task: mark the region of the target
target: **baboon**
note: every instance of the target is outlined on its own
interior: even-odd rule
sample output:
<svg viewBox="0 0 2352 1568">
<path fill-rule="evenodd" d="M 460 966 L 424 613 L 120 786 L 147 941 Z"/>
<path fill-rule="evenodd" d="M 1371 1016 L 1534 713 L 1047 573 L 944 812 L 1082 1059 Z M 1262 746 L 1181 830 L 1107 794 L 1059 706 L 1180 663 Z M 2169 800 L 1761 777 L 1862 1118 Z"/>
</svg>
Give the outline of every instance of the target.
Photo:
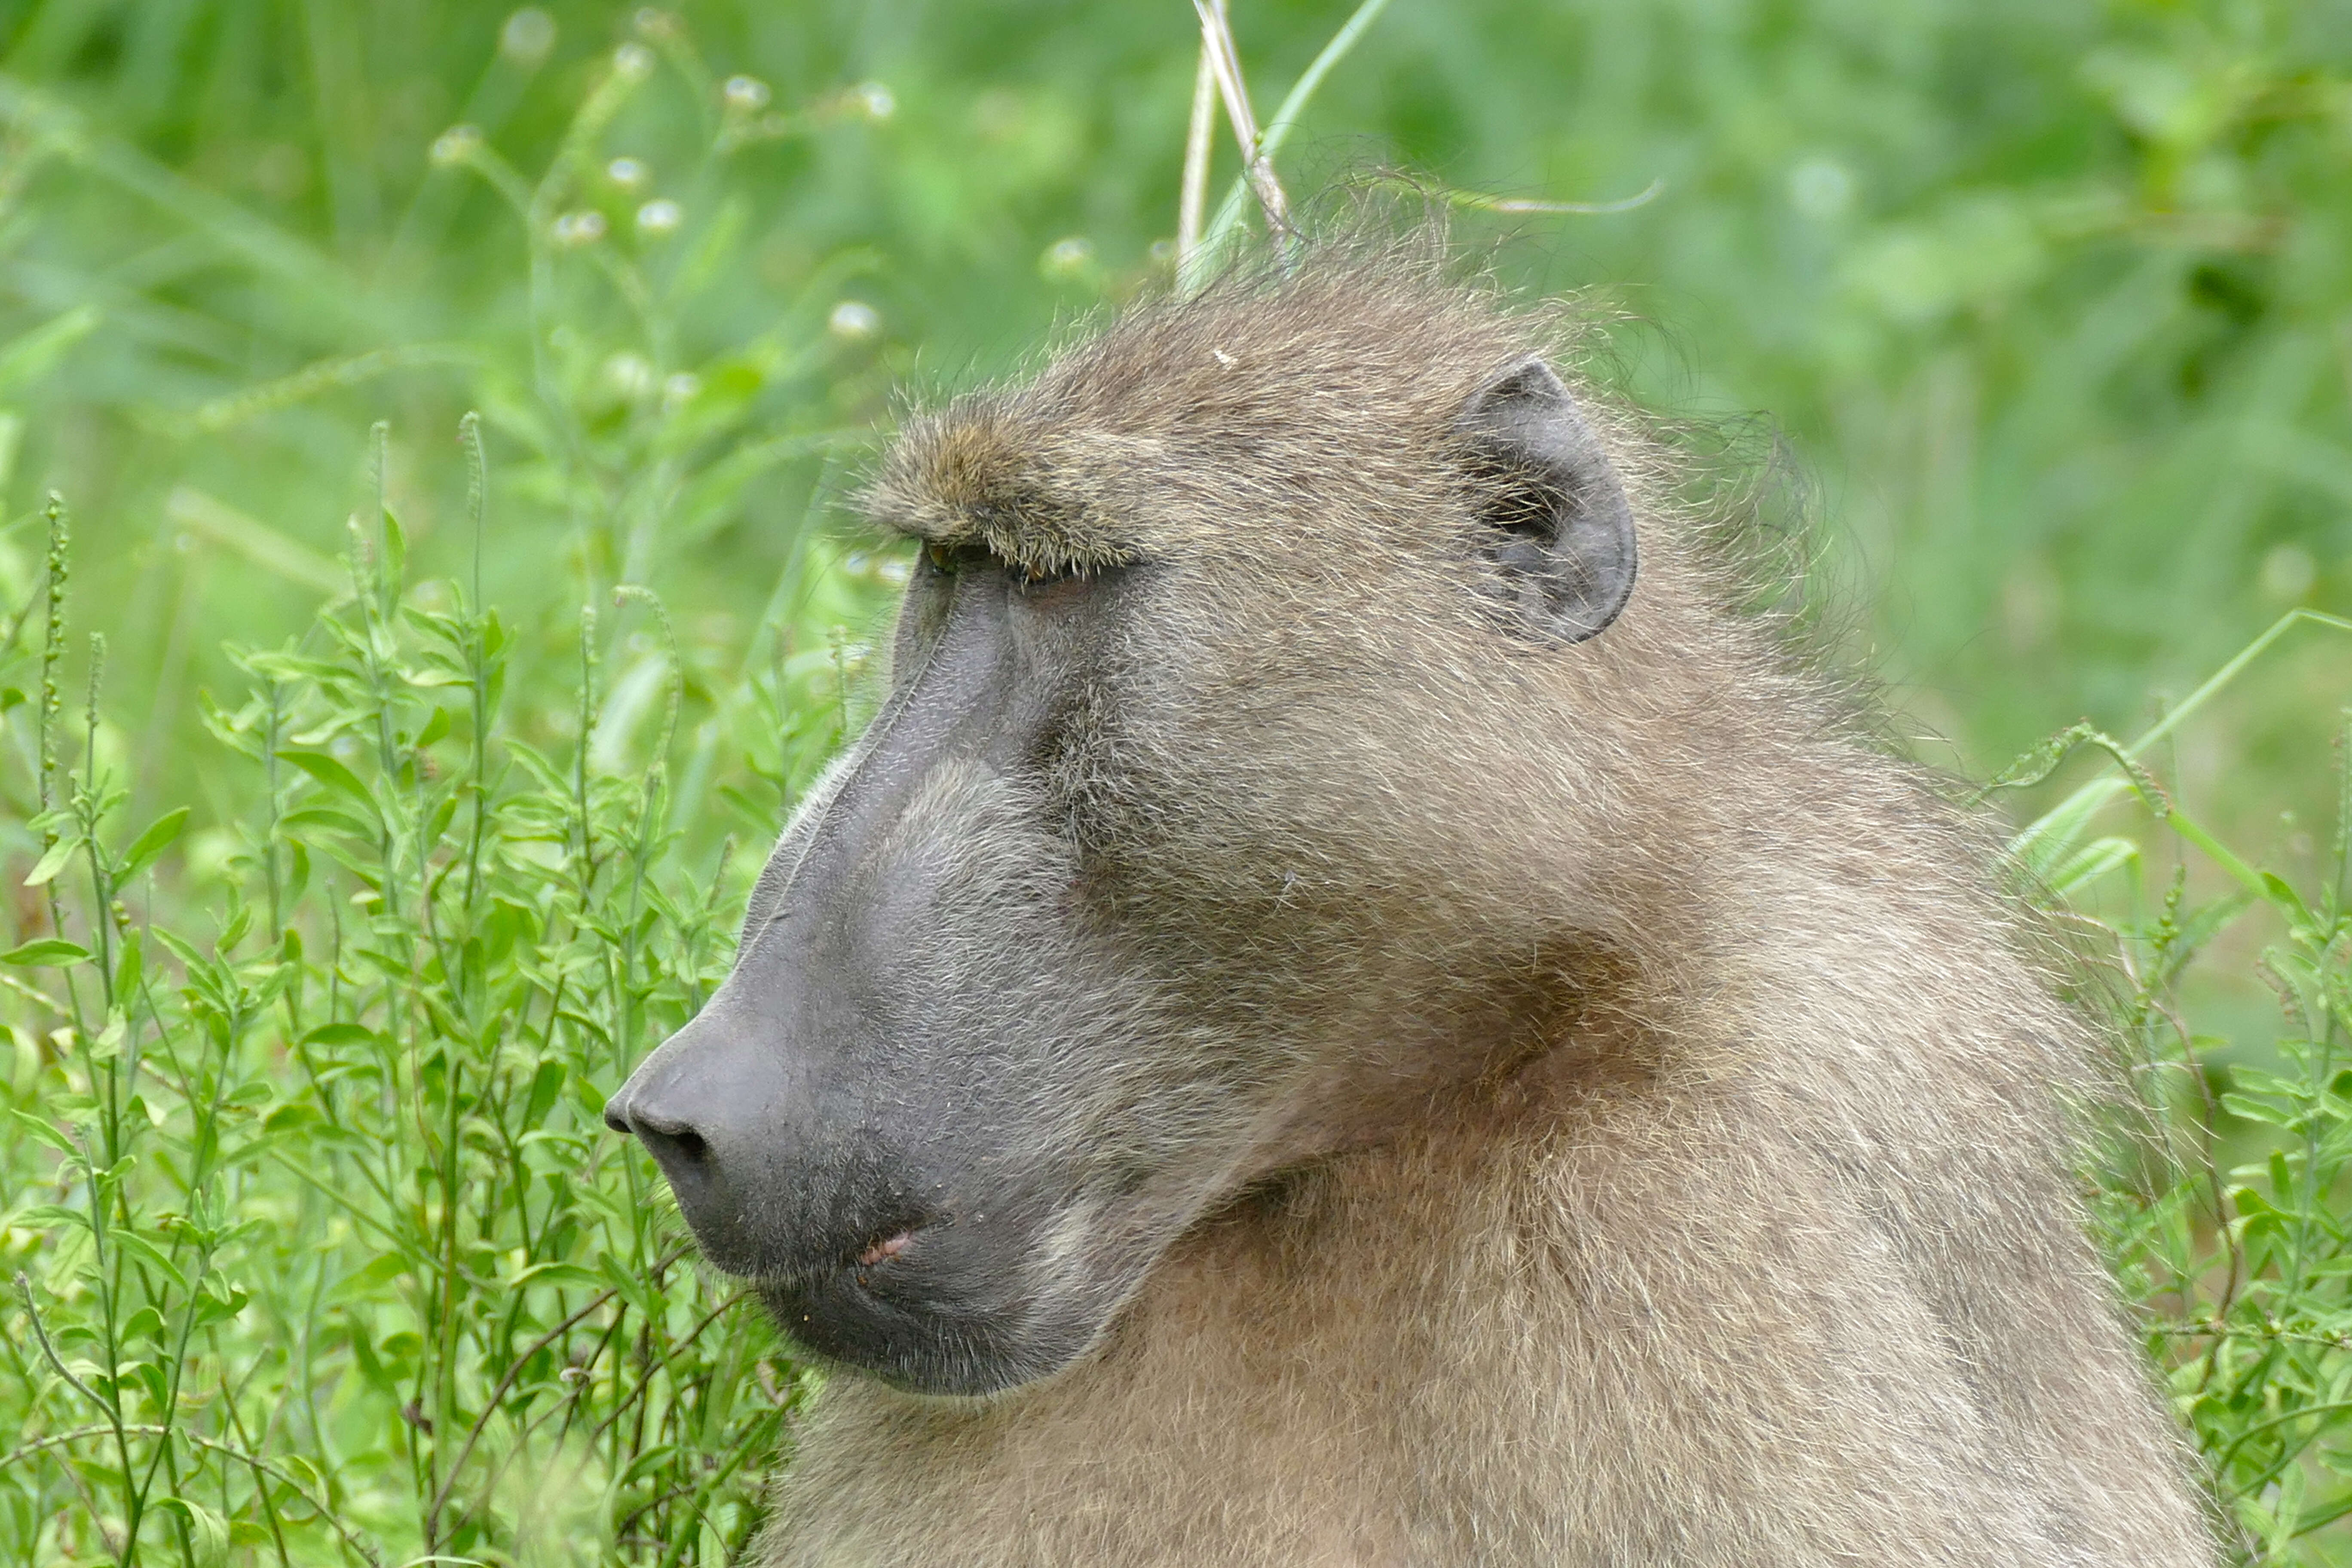
<svg viewBox="0 0 2352 1568">
<path fill-rule="evenodd" d="M 2097 1086 L 2092 1033 L 2058 1001 L 1963 812 L 1861 737 L 1843 696 L 1740 605 L 1737 576 L 1674 491 L 1667 449 L 1580 382 L 1557 323 L 1427 259 L 1337 249 L 1129 312 L 1021 384 L 964 397 L 906 427 L 865 496 L 871 520 L 919 543 L 879 714 L 795 814 L 751 896 L 735 970 L 697 1018 L 649 1057 L 605 1113 L 651 1148 L 710 1263 L 752 1282 L 784 1330 L 831 1371 L 797 1436 L 756 1562 L 801 1565 L 2202 1564 L 2214 1555 L 2189 1469 L 2084 1230 L 2066 1103 Z"/>
</svg>

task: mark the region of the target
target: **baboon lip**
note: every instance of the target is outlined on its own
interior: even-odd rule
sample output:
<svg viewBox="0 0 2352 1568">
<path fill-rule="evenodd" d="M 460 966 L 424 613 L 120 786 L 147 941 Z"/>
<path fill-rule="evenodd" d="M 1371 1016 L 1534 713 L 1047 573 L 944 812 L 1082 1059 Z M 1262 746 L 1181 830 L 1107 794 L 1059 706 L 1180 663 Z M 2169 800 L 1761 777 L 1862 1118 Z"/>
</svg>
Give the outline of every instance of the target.
<svg viewBox="0 0 2352 1568">
<path fill-rule="evenodd" d="M 902 1386 L 927 1392 L 956 1392 L 940 1368 L 967 1359 L 960 1351 L 997 1339 L 991 1327 L 920 1299 L 899 1299 L 895 1292 L 877 1290 L 852 1267 L 817 1282 L 764 1281 L 757 1290 L 776 1325 L 804 1349 L 823 1358 Z"/>
<path fill-rule="evenodd" d="M 860 1254 L 857 1259 L 858 1266 L 869 1268 L 879 1265 L 898 1257 L 911 1245 L 914 1236 L 912 1230 L 901 1230 L 872 1244 Z"/>
</svg>

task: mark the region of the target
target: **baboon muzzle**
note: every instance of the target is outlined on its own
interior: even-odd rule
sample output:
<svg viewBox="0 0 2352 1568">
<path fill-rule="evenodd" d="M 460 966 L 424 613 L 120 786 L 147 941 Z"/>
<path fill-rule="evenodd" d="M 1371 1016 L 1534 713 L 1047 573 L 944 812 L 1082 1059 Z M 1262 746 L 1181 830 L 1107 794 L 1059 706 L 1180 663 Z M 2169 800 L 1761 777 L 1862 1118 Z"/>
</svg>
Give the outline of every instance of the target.
<svg viewBox="0 0 2352 1568">
<path fill-rule="evenodd" d="M 1097 1267 L 1047 1266 L 1084 1198 L 1035 1127 L 1037 1096 L 1014 1066 L 1032 1030 L 1038 1060 L 1072 1037 L 1036 1002 L 1042 984 L 985 973 L 987 956 L 1050 963 L 1050 940 L 982 947 L 968 935 L 982 921 L 1034 915 L 1069 879 L 1033 877 L 1040 898 L 1007 900 L 1005 886 L 1051 864 L 1055 843 L 1018 826 L 1017 752 L 1026 742 L 1010 703 L 1006 584 L 992 578 L 957 590 L 925 644 L 906 651 L 909 677 L 837 775 L 795 821 L 772 859 L 730 977 L 694 1020 L 651 1054 L 604 1110 L 607 1125 L 637 1137 L 656 1159 L 709 1261 L 755 1284 L 785 1331 L 808 1348 L 926 1393 L 987 1392 L 1050 1370 L 1089 1342 L 1104 1316 L 1098 1294 L 1071 1282 Z M 1074 969 L 1064 963 L 1042 984 L 1061 984 Z M 998 845 L 994 858 L 957 846 Z"/>
<path fill-rule="evenodd" d="M 638 1137 L 659 1164 L 708 1261 L 752 1283 L 782 1328 L 807 1349 L 905 1385 L 936 1393 L 982 1393 L 1013 1380 L 997 1370 L 1024 1359 L 1011 1342 L 1024 1316 L 1004 1288 L 1017 1274 L 1024 1226 L 1018 1204 L 990 1210 L 957 1200 L 945 1179 L 922 1179 L 913 1157 L 879 1139 L 855 1112 L 826 1127 L 824 1108 L 839 1099 L 807 1082 L 772 1042 L 720 1012 L 718 1002 L 666 1045 L 604 1109 L 606 1125 Z"/>
<path fill-rule="evenodd" d="M 708 1260 L 729 1273 L 759 1279 L 814 1278 L 853 1266 L 870 1247 L 920 1227 L 926 1217 L 894 1174 L 906 1162 L 874 1138 L 827 1132 L 811 1122 L 789 1058 L 764 1041 L 707 1011 L 661 1048 L 604 1109 L 607 1126 L 635 1135 L 657 1162 Z"/>
</svg>

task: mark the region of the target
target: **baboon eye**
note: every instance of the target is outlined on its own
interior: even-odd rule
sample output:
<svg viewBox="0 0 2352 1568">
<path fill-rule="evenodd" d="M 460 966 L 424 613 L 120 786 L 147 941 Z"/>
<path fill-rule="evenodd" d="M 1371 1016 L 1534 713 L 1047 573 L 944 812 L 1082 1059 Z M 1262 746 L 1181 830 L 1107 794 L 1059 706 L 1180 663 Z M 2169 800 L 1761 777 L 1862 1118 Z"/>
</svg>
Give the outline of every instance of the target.
<svg viewBox="0 0 2352 1568">
<path fill-rule="evenodd" d="M 922 549 L 923 559 L 931 571 L 943 575 L 954 575 L 968 570 L 984 568 L 994 563 L 994 559 L 984 545 L 971 542 L 931 540 L 924 542 Z"/>
<path fill-rule="evenodd" d="M 1025 589 L 1041 587 L 1083 575 L 1083 569 L 1075 564 L 1047 566 L 1035 563 L 1006 561 L 978 542 L 946 542 L 934 540 L 924 542 L 921 554 L 928 568 L 940 575 L 954 575 L 967 572 L 993 570 L 1004 572 L 1015 584 Z"/>
<path fill-rule="evenodd" d="M 1024 588 L 1041 587 L 1072 579 L 1084 574 L 1078 566 L 1066 563 L 1055 568 L 1027 563 L 1009 563 L 1005 569 L 1017 584 Z"/>
</svg>

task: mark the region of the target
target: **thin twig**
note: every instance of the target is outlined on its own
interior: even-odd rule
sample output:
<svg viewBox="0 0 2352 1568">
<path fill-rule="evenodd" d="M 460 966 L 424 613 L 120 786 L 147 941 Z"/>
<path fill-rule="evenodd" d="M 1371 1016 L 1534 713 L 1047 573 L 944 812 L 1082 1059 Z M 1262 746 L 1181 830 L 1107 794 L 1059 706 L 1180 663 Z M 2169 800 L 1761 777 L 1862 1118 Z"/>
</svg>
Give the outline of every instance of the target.
<svg viewBox="0 0 2352 1568">
<path fill-rule="evenodd" d="M 100 1409 L 114 1418 L 110 1429 L 119 1434 L 125 1430 L 109 1402 L 67 1367 L 46 1332 L 27 1275 L 20 1271 L 16 1275 L 16 1282 L 22 1296 L 37 1342 L 46 1359 L 60 1377 Z"/>
<path fill-rule="evenodd" d="M 425 1515 L 428 1534 L 436 1530 L 438 1518 L 467 1459 L 504 1397 L 529 1361 L 586 1317 L 614 1299 L 619 1291 L 610 1288 L 542 1335 L 511 1363 L 484 1403 L 481 1414 L 474 1422 L 441 1484 L 432 1499 Z"/>
<path fill-rule="evenodd" d="M 1666 186 L 1663 177 L 1657 177 L 1633 196 L 1605 202 L 1571 202 L 1496 196 L 1471 191 L 1446 188 L 1439 194 L 1448 205 L 1506 214 L 1529 214 L 1586 216 L 1605 216 L 1623 213 L 1645 205 L 1663 193 Z"/>
<path fill-rule="evenodd" d="M 373 1549 L 346 1528 L 328 1507 L 310 1493 L 300 1482 L 268 1462 L 229 1445 L 182 1430 L 135 1423 L 121 1428 L 124 1435 L 149 1437 L 178 1436 L 183 1440 L 243 1464 L 286 1487 L 312 1510 L 320 1520 L 335 1531 L 345 1544 L 372 1564 L 381 1564 L 382 1559 Z M 27 1441 L 0 1458 L 0 1469 L 38 1451 L 89 1437 L 113 1436 L 113 1427 L 100 1426 L 79 1428 Z"/>
<path fill-rule="evenodd" d="M 1204 36 L 1199 56 L 1181 191 L 1175 261 L 1180 278 L 1188 277 L 1202 243 L 1205 196 L 1212 151 L 1217 79 L 1210 47 Z"/>
<path fill-rule="evenodd" d="M 1258 158 L 1269 165 L 1292 129 L 1299 122 L 1327 74 L 1354 48 L 1388 5 L 1389 0 L 1364 0 L 1297 81 L 1255 139 Z M 1239 179 L 1210 221 L 1191 271 L 1180 274 L 1180 291 L 1190 293 L 1204 281 L 1208 262 L 1223 254 L 1230 237 L 1240 223 L 1243 195 L 1249 181 Z"/>
<path fill-rule="evenodd" d="M 482 1414 L 473 1425 L 430 1504 L 426 1514 L 428 1531 L 433 1528 L 465 1464 L 503 1398 L 530 1360 L 593 1311 L 614 1299 L 618 1289 L 608 1289 L 541 1337 L 512 1361 L 484 1403 Z M 653 1271 L 656 1278 L 688 1250 L 680 1244 L 656 1263 Z"/>
<path fill-rule="evenodd" d="M 729 1310 L 750 1297 L 753 1292 L 749 1288 L 733 1292 L 719 1302 L 686 1334 L 670 1344 L 658 1360 L 647 1363 L 636 1384 L 590 1434 L 589 1441 L 592 1446 L 641 1397 L 651 1388 L 654 1375 L 666 1370 L 676 1357 L 689 1347 L 698 1336 Z"/>
<path fill-rule="evenodd" d="M 1265 152 L 1222 0 L 1193 0 L 1202 23 L 1204 47 L 1243 159 L 1245 177 L 1257 199 L 1270 230 L 1279 243 L 1294 234 L 1286 196 Z"/>
<path fill-rule="evenodd" d="M 0 973 L 0 985 L 16 992 L 42 1005 L 59 1017 L 71 1018 L 71 1014 L 66 1006 L 37 988 L 10 974 Z"/>
</svg>

